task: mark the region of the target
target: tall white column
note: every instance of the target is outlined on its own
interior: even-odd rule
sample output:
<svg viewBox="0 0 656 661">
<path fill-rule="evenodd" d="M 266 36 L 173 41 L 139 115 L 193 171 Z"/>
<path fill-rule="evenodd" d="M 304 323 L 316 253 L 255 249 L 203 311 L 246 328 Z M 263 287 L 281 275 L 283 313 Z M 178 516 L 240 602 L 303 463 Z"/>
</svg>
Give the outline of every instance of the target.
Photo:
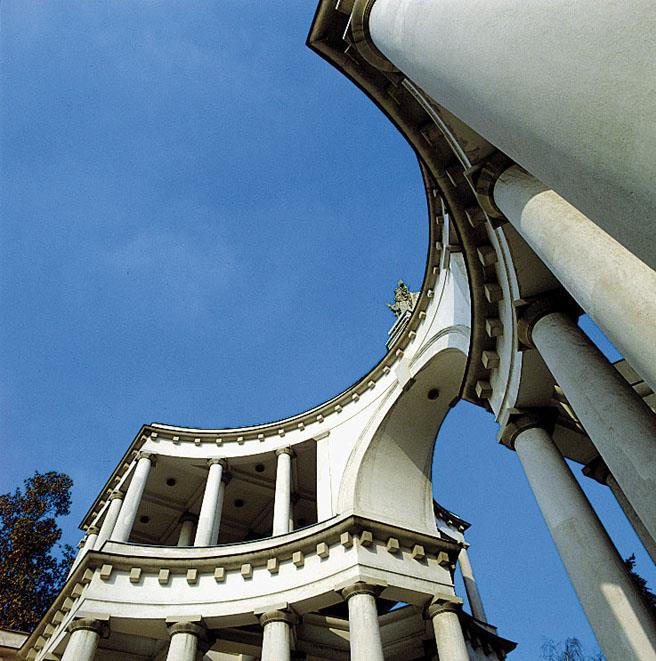
<svg viewBox="0 0 656 661">
<path fill-rule="evenodd" d="M 511 223 L 589 316 L 598 324 L 632 367 L 656 390 L 656 294 L 656 272 L 556 193 L 515 165 L 502 173 L 494 186 L 494 201 Z"/>
<path fill-rule="evenodd" d="M 113 491 L 110 496 L 110 501 L 94 547 L 95 549 L 100 550 L 105 541 L 110 538 L 120 514 L 123 502 L 124 496 L 123 492 L 119 491 Z"/>
<path fill-rule="evenodd" d="M 539 308 L 543 303 L 538 301 L 526 311 L 528 340 L 537 348 L 605 463 L 652 537 L 656 538 L 656 436 L 656 417 L 631 387 L 571 319 L 563 313 Z"/>
<path fill-rule="evenodd" d="M 649 533 L 621 489 L 613 476 L 609 473 L 605 482 L 611 490 L 617 501 L 651 558 L 654 563 L 656 563 L 656 541 Z"/>
<path fill-rule="evenodd" d="M 656 135 L 648 119 L 656 115 L 656 95 L 644 81 L 651 79 L 653 58 L 653 26 L 646 19 L 654 9 L 650 0 L 605 3 L 601 12 L 597 0 L 583 0 L 555 5 L 538 0 L 507 0 L 502 4 L 485 0 L 356 0 L 352 24 L 363 22 L 365 47 L 379 52 L 441 105 L 603 227 L 611 235 L 654 268 L 656 264 L 656 161 Z"/>
<path fill-rule="evenodd" d="M 277 464 L 275 494 L 274 505 L 273 528 L 273 536 L 277 535 L 284 534 L 289 532 L 289 522 L 291 510 L 291 490 L 292 476 L 291 472 L 292 450 L 289 448 L 283 448 L 276 451 L 277 459 Z"/>
<path fill-rule="evenodd" d="M 120 510 L 120 514 L 110 538 L 114 541 L 120 542 L 124 542 L 129 539 L 151 468 L 155 462 L 155 455 L 147 452 L 139 452 L 137 455 L 137 463 L 133 476 L 124 498 L 123 504 Z"/>
<path fill-rule="evenodd" d="M 487 622 L 487 620 L 482 601 L 477 585 L 466 547 L 462 547 L 458 559 L 462 576 L 470 607 L 474 618 L 482 622 Z"/>
<path fill-rule="evenodd" d="M 100 638 L 107 626 L 106 624 L 97 620 L 89 618 L 75 620 L 69 627 L 70 637 L 62 657 L 62 661 L 93 661 Z"/>
<path fill-rule="evenodd" d="M 96 526 L 92 525 L 87 530 L 84 538 L 82 542 L 79 546 L 79 550 L 69 571 L 68 575 L 71 575 L 86 553 L 94 548 L 98 535 L 99 530 Z"/>
<path fill-rule="evenodd" d="M 197 517 L 189 512 L 187 512 L 181 516 L 181 523 L 177 545 L 179 547 L 183 547 L 190 546 L 194 538 L 194 534 Z"/>
<path fill-rule="evenodd" d="M 460 609 L 460 600 L 456 598 L 436 599 L 427 609 L 428 615 L 432 622 L 439 657 L 439 661 L 469 661 L 469 656 L 461 626 L 458 613 Z"/>
<path fill-rule="evenodd" d="M 293 621 L 291 614 L 284 611 L 277 610 L 263 614 L 260 618 L 260 622 L 263 628 L 263 640 L 261 661 L 290 661 L 291 651 L 291 625 Z"/>
<path fill-rule="evenodd" d="M 382 645 L 376 604 L 377 588 L 362 582 L 359 582 L 342 590 L 342 596 L 347 600 L 349 619 L 350 652 L 352 661 L 384 661 Z"/>
<path fill-rule="evenodd" d="M 209 546 L 216 545 L 218 540 L 224 495 L 224 473 L 227 463 L 224 459 L 214 458 L 208 461 L 209 469 L 194 541 L 194 546 Z"/>
<path fill-rule="evenodd" d="M 596 514 L 548 433 L 529 417 L 515 423 L 515 429 L 507 440 L 516 450 L 536 499 L 576 592 L 602 650 L 608 659 L 637 659 L 645 661 L 656 658 L 656 626 L 626 568 Z"/>
<path fill-rule="evenodd" d="M 169 626 L 170 643 L 166 659 L 169 661 L 196 661 L 199 639 L 203 633 L 203 628 L 200 626 L 191 622 L 180 622 Z"/>
</svg>

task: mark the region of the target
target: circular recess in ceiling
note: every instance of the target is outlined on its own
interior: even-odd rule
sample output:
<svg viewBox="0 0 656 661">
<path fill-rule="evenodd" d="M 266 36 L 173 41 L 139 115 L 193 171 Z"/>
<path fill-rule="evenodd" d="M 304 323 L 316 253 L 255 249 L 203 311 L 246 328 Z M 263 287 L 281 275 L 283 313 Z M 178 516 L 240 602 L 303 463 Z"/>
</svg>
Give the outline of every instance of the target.
<svg viewBox="0 0 656 661">
<path fill-rule="evenodd" d="M 439 390 L 435 388 L 434 388 L 430 390 L 429 391 L 427 395 L 427 396 L 429 400 L 434 400 L 438 399 L 439 395 Z"/>
<path fill-rule="evenodd" d="M 261 473 L 265 471 L 265 467 L 264 464 L 260 463 L 259 463 L 255 465 L 255 471 L 259 473 Z"/>
<path fill-rule="evenodd" d="M 244 506 L 245 502 L 243 499 L 235 499 L 234 501 L 234 505 L 236 508 L 240 508 Z"/>
<path fill-rule="evenodd" d="M 146 515 L 142 515 L 139 519 L 140 523 L 145 524 L 149 523 L 150 519 L 150 517 Z"/>
<path fill-rule="evenodd" d="M 166 484 L 167 486 L 172 487 L 176 485 L 177 484 L 177 480 L 175 479 L 176 478 L 170 477 L 166 479 Z"/>
</svg>

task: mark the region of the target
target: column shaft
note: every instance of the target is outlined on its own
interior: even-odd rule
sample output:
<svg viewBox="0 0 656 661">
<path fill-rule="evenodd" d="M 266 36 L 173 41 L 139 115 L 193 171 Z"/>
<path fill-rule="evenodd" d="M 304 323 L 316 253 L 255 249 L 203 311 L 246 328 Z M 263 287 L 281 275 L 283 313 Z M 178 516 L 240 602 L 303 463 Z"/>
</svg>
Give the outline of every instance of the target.
<svg viewBox="0 0 656 661">
<path fill-rule="evenodd" d="M 437 648 L 439 657 L 439 661 L 469 661 L 469 656 L 461 626 L 457 612 L 451 609 L 441 609 L 431 616 Z"/>
<path fill-rule="evenodd" d="M 290 661 L 291 655 L 291 638 L 290 617 L 286 613 L 275 611 L 277 612 L 267 613 L 261 617 L 261 622 L 263 626 L 263 640 L 261 661 Z"/>
<path fill-rule="evenodd" d="M 123 504 L 120 509 L 120 516 L 119 516 L 111 536 L 112 541 L 124 542 L 128 541 L 137 513 L 152 465 L 153 459 L 152 455 L 145 453 L 140 453 L 132 479 L 124 498 Z"/>
<path fill-rule="evenodd" d="M 629 385 L 571 319 L 561 313 L 550 313 L 539 319 L 533 327 L 531 338 L 608 468 L 652 537 L 656 537 L 656 417 Z"/>
<path fill-rule="evenodd" d="M 191 633 L 176 633 L 171 636 L 168 652 L 166 657 L 167 661 L 196 661 L 196 655 L 198 647 L 198 637 Z"/>
<path fill-rule="evenodd" d="M 179 547 L 183 547 L 190 546 L 194 538 L 195 520 L 189 517 L 183 519 L 181 525 L 177 545 Z"/>
<path fill-rule="evenodd" d="M 347 597 L 349 620 L 350 653 L 352 661 L 384 661 L 375 595 L 371 592 L 361 592 L 357 591 Z"/>
<path fill-rule="evenodd" d="M 273 536 L 288 533 L 290 520 L 291 508 L 291 450 L 285 449 L 277 452 L 278 457 L 277 462 L 276 481 L 274 505 L 273 528 Z"/>
<path fill-rule="evenodd" d="M 123 493 L 117 492 L 110 496 L 110 502 L 108 507 L 96 541 L 94 548 L 100 550 L 107 539 L 109 539 L 113 531 L 120 514 L 123 502 Z"/>
<path fill-rule="evenodd" d="M 209 470 L 206 483 L 193 546 L 211 546 L 217 544 L 219 533 L 220 521 L 224 495 L 223 470 L 226 462 L 221 460 L 210 460 Z"/>
<path fill-rule="evenodd" d="M 543 429 L 532 427 L 520 432 L 515 439 L 515 447 L 539 506 L 584 610 L 606 657 L 610 659 L 653 659 L 656 652 L 656 627 L 613 544 L 573 475 L 550 437 Z"/>
<path fill-rule="evenodd" d="M 71 627 L 71 634 L 61 661 L 93 661 L 100 638 L 103 624 L 95 620 L 83 619 L 73 623 Z"/>
<path fill-rule="evenodd" d="M 78 552 L 70 569 L 68 575 L 71 575 L 86 553 L 94 548 L 94 546 L 98 537 L 98 529 L 94 526 L 90 526 L 87 532 L 82 546 Z"/>
<path fill-rule="evenodd" d="M 486 616 L 471 564 L 466 549 L 463 547 L 459 554 L 459 562 L 464 584 L 472 614 L 476 619 L 483 622 L 487 622 Z"/>
<path fill-rule="evenodd" d="M 531 175 L 516 166 L 505 171 L 497 181 L 494 190 L 494 201 L 512 224 L 583 309 L 603 330 L 633 368 L 656 390 L 656 361 L 652 358 L 656 342 L 656 273 L 643 262 L 570 204 Z"/>
<path fill-rule="evenodd" d="M 656 564 L 656 541 L 649 533 L 626 497 L 620 488 L 614 477 L 609 473 L 605 483 L 611 490 L 622 510 L 634 529 L 640 540 L 654 562 Z"/>
<path fill-rule="evenodd" d="M 602 13 L 596 0 L 581 0 L 556 6 L 537 0 L 508 0 L 501 5 L 487 0 L 460 2 L 453 0 L 376 0 L 371 8 L 367 27 L 373 46 L 437 102 L 583 212 L 652 267 L 656 267 L 656 166 L 652 155 L 656 152 L 656 132 L 650 130 L 647 118 L 656 114 L 656 97 L 644 81 L 650 78 L 653 53 L 650 22 L 643 19 L 653 10 L 649 0 L 606 4 Z M 355 6 L 367 7 L 369 3 L 359 0 Z M 618 100 L 618 80 L 623 92 Z"/>
</svg>

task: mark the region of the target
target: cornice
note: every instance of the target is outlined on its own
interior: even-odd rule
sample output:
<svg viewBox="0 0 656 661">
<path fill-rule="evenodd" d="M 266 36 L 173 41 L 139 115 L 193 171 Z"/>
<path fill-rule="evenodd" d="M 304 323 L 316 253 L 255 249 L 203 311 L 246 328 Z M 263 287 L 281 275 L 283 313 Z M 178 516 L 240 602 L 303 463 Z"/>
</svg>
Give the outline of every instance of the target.
<svg viewBox="0 0 656 661">
<path fill-rule="evenodd" d="M 276 574 L 281 562 L 290 561 L 301 571 L 307 557 L 313 555 L 328 557 L 333 547 L 369 546 L 377 542 L 385 546 L 388 553 L 397 554 L 404 551 L 404 561 L 424 563 L 430 560 L 453 571 L 461 546 L 452 540 L 392 525 L 352 514 L 348 514 L 320 523 L 297 532 L 257 541 L 212 547 L 161 547 L 109 542 L 102 548 L 109 547 L 110 551 L 91 551 L 82 558 L 48 610 L 21 649 L 43 648 L 50 636 L 54 635 L 97 572 L 102 580 L 110 580 L 114 571 L 128 571 L 132 582 L 140 582 L 144 574 L 156 574 L 161 585 L 168 582 L 172 574 L 185 574 L 190 585 L 196 584 L 200 573 L 212 573 L 217 582 L 224 582 L 228 572 L 239 573 L 244 580 L 249 580 L 255 567 L 265 568 L 272 574 Z"/>
</svg>

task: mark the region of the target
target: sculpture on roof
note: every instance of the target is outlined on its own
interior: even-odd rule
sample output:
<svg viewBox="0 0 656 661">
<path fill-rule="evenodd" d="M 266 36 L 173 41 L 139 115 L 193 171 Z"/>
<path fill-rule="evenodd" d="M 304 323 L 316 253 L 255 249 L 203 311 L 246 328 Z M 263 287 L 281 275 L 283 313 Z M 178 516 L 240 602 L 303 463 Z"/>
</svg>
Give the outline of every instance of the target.
<svg viewBox="0 0 656 661">
<path fill-rule="evenodd" d="M 399 280 L 394 292 L 394 303 L 390 304 L 388 302 L 387 307 L 394 313 L 397 318 L 402 316 L 407 312 L 412 312 L 419 297 L 419 292 L 411 292 L 406 284 L 401 280 Z"/>
</svg>

